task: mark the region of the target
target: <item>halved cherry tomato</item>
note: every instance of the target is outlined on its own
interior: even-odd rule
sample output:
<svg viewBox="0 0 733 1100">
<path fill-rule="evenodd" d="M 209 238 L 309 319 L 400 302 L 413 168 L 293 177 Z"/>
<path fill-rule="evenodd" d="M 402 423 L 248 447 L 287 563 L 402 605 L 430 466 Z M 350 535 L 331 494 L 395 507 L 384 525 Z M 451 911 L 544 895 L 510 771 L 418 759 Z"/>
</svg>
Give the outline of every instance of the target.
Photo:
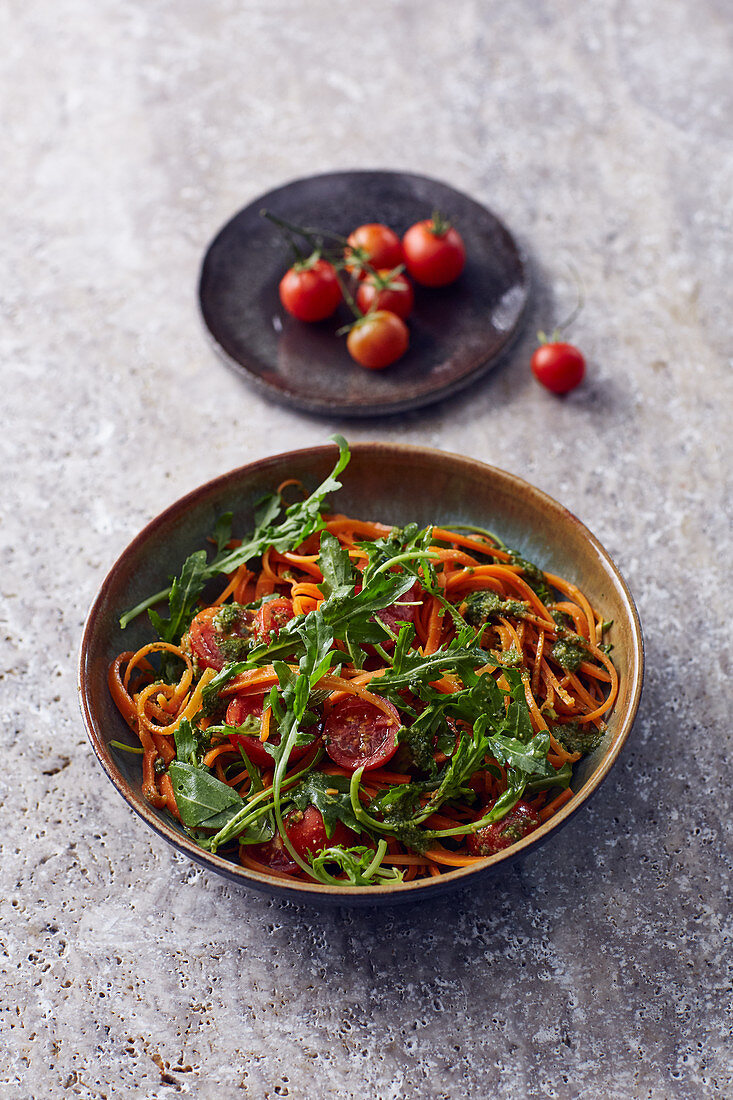
<svg viewBox="0 0 733 1100">
<path fill-rule="evenodd" d="M 394 313 L 384 310 L 377 310 L 360 319 L 351 327 L 347 339 L 347 348 L 353 359 L 365 368 L 376 370 L 385 368 L 403 355 L 409 346 L 409 332 L 403 320 Z"/>
<path fill-rule="evenodd" d="M 477 856 L 487 856 L 495 854 L 513 845 L 540 826 L 540 816 L 527 802 L 520 800 L 504 818 L 495 823 L 480 829 L 467 838 L 467 847 L 470 854 Z"/>
<path fill-rule="evenodd" d="M 466 254 L 465 245 L 458 231 L 436 213 L 432 218 L 417 223 L 407 230 L 402 241 L 408 272 L 418 282 L 426 286 L 435 287 L 445 286 L 457 279 L 465 267 Z"/>
<path fill-rule="evenodd" d="M 244 725 L 248 716 L 256 720 L 255 727 L 258 726 L 263 713 L 265 694 L 247 695 L 234 695 L 228 706 L 225 720 L 227 725 L 238 726 Z M 232 734 L 229 739 L 244 750 L 251 762 L 261 768 L 274 768 L 275 762 L 273 758 L 267 751 L 259 738 L 259 729 L 255 728 L 251 734 Z M 288 760 L 295 763 L 311 750 L 312 744 L 293 747 Z M 279 745 L 281 738 L 279 732 L 272 732 L 267 743 L 273 746 Z M 315 735 L 314 742 L 320 736 L 321 726 L 310 727 Z"/>
<path fill-rule="evenodd" d="M 559 394 L 564 394 L 578 386 L 583 379 L 585 372 L 585 360 L 581 352 L 574 345 L 558 342 L 542 343 L 534 352 L 531 359 L 531 369 L 537 380 L 550 391 Z"/>
<path fill-rule="evenodd" d="M 403 263 L 403 251 L 400 239 L 394 231 L 382 223 L 367 223 L 354 230 L 347 239 L 348 247 L 345 253 L 347 271 L 362 278 L 366 273 L 365 264 L 374 269 L 393 269 Z"/>
<path fill-rule="evenodd" d="M 334 705 L 325 721 L 324 738 L 328 754 L 338 765 L 353 771 L 362 766 L 367 770 L 379 767 L 392 758 L 398 748 L 396 735 L 401 723 L 397 709 L 385 700 L 390 713 L 390 717 L 372 704 L 352 695 Z"/>
<path fill-rule="evenodd" d="M 373 274 L 368 274 L 359 285 L 356 298 L 357 304 L 364 314 L 372 310 L 386 310 L 395 314 L 405 320 L 409 315 L 414 305 L 414 292 L 410 282 L 403 273 L 386 270 L 380 270 Z"/>
<path fill-rule="evenodd" d="M 304 322 L 316 322 L 328 317 L 336 310 L 342 299 L 342 293 L 335 270 L 331 264 L 320 258 L 317 252 L 310 257 L 293 265 L 279 283 L 279 292 L 282 305 L 291 315 Z"/>
<path fill-rule="evenodd" d="M 294 617 L 293 605 L 290 599 L 283 597 L 278 597 L 264 602 L 257 612 L 254 620 L 253 629 L 254 634 L 258 641 L 265 642 L 269 641 L 273 635 L 277 635 L 282 627 Z"/>
<path fill-rule="evenodd" d="M 222 609 L 218 606 L 205 608 L 196 615 L 189 628 L 187 635 L 188 641 L 192 654 L 196 659 L 199 668 L 210 668 L 220 671 L 226 662 L 227 658 L 221 647 L 221 643 L 232 637 L 245 637 L 251 632 L 251 615 L 244 611 L 234 622 L 230 622 L 228 632 L 225 634 L 217 628 L 215 621 Z"/>
</svg>

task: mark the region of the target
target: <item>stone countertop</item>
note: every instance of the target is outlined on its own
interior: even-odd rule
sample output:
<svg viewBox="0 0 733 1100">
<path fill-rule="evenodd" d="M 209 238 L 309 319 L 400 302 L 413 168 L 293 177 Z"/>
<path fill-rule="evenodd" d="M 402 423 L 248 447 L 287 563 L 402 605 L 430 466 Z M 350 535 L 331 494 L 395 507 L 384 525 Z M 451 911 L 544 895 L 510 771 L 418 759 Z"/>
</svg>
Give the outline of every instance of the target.
<svg viewBox="0 0 733 1100">
<path fill-rule="evenodd" d="M 731 1097 L 730 1000 L 730 656 L 724 561 L 730 543 L 730 339 L 733 23 L 725 0 L 604 0 L 584 5 L 527 0 L 501 5 L 377 0 L 365 6 L 290 0 L 20 3 L 3 10 L 4 193 L 2 373 L 2 777 L 0 1083 L 3 1097 L 167 1097 L 522 1098 Z M 458 451 L 513 471 L 551 493 L 582 518 L 614 555 L 638 602 L 647 642 L 647 680 L 640 713 L 622 758 L 597 797 L 553 842 L 486 885 L 416 910 L 320 912 L 302 909 L 227 885 L 175 854 L 132 815 L 107 782 L 88 748 L 76 700 L 76 657 L 86 609 L 115 557 L 149 518 L 203 480 L 268 453 L 321 442 L 335 429 L 357 439 L 398 439 Z M 220 366 L 203 335 L 194 299 L 198 264 L 209 238 L 235 210 L 278 183 L 309 172 L 351 167 L 400 168 L 442 178 L 493 208 L 512 227 L 530 256 L 538 286 L 525 336 L 501 368 L 456 399 L 419 413 L 375 422 L 327 422 L 278 408 Z M 588 302 L 571 335 L 589 356 L 588 382 L 563 401 L 538 388 L 527 370 L 535 328 L 550 326 L 574 304 L 567 262 L 582 272 Z"/>
</svg>

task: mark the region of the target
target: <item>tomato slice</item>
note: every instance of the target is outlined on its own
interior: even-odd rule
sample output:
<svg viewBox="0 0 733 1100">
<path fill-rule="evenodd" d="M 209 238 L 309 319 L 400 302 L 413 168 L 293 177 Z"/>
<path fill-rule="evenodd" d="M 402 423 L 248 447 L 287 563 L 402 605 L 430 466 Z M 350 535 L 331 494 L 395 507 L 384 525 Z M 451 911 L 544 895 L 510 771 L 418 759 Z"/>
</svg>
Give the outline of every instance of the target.
<svg viewBox="0 0 733 1100">
<path fill-rule="evenodd" d="M 258 641 L 266 642 L 279 632 L 284 625 L 294 617 L 293 605 L 290 599 L 283 597 L 277 597 L 262 604 L 257 613 L 254 620 L 254 634 Z"/>
<path fill-rule="evenodd" d="M 263 714 L 265 694 L 243 695 L 234 695 L 228 706 L 225 720 L 227 725 L 242 726 L 249 716 L 260 720 Z M 258 767 L 271 769 L 275 767 L 275 762 L 259 738 L 259 733 L 256 729 L 250 734 L 230 734 L 231 742 L 243 748 L 250 761 Z M 304 757 L 313 748 L 312 744 L 293 747 L 289 759 L 293 763 Z M 266 743 L 276 746 L 280 744 L 280 733 L 273 732 Z M 315 727 L 314 731 L 320 736 L 320 727 Z"/>
<path fill-rule="evenodd" d="M 221 647 L 221 643 L 232 637 L 244 638 L 249 634 L 251 629 L 251 613 L 244 612 L 231 624 L 226 635 L 215 624 L 216 617 L 223 611 L 221 606 L 213 606 L 204 609 L 197 614 L 189 627 L 188 640 L 192 654 L 196 659 L 199 668 L 211 668 L 219 672 L 229 659 Z"/>
<path fill-rule="evenodd" d="M 396 735 L 401 723 L 397 709 L 389 702 L 384 700 L 390 712 L 389 716 L 374 705 L 354 696 L 349 696 L 334 705 L 327 718 L 324 727 L 324 737 L 328 754 L 336 764 L 353 771 L 362 766 L 367 770 L 379 767 L 392 758 L 398 748 Z"/>
<path fill-rule="evenodd" d="M 521 799 L 503 819 L 479 830 L 467 838 L 467 847 L 470 854 L 477 856 L 487 856 L 495 854 L 513 845 L 541 825 L 539 814 L 526 802 Z"/>
</svg>

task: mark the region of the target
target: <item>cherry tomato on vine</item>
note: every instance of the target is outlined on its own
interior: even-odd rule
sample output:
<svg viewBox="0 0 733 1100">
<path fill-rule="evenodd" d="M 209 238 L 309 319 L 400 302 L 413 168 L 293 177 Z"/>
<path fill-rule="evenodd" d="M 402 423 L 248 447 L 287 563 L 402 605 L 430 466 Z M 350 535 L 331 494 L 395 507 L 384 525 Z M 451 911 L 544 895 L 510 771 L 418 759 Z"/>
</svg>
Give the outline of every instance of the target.
<svg viewBox="0 0 733 1100">
<path fill-rule="evenodd" d="M 357 304 L 364 314 L 372 310 L 387 310 L 404 319 L 408 318 L 414 303 L 414 293 L 412 285 L 405 275 L 398 271 L 381 269 L 373 274 L 368 274 L 360 283 L 356 297 Z"/>
<path fill-rule="evenodd" d="M 367 770 L 379 767 L 393 757 L 398 747 L 396 734 L 400 727 L 399 711 L 385 699 L 389 715 L 374 705 L 355 696 L 349 696 L 334 705 L 327 717 L 324 726 L 324 738 L 328 754 L 336 764 L 353 771 L 362 766 Z"/>
<path fill-rule="evenodd" d="M 407 230 L 402 241 L 406 265 L 409 273 L 417 282 L 430 287 L 440 287 L 452 283 L 461 273 L 465 265 L 466 254 L 465 245 L 458 231 L 436 212 L 431 218 L 417 223 Z"/>
<path fill-rule="evenodd" d="M 520 800 L 508 814 L 499 821 L 479 829 L 467 837 L 467 847 L 470 854 L 476 856 L 489 856 L 511 846 L 536 829 L 540 824 L 540 816 L 527 802 Z"/>
<path fill-rule="evenodd" d="M 534 352 L 531 359 L 531 369 L 536 379 L 549 390 L 557 394 L 565 394 L 579 385 L 584 378 L 585 370 L 585 360 L 581 352 L 572 344 L 548 341 L 541 344 Z"/>
<path fill-rule="evenodd" d="M 403 320 L 394 313 L 384 310 L 376 310 L 355 322 L 349 332 L 347 339 L 347 348 L 353 359 L 365 368 L 375 370 L 382 369 L 399 359 L 407 350 L 409 343 L 409 332 Z"/>
<path fill-rule="evenodd" d="M 305 260 L 296 262 L 286 273 L 279 285 L 279 294 L 283 306 L 293 317 L 305 322 L 314 322 L 326 319 L 335 311 L 342 299 L 342 293 L 334 267 L 320 257 L 318 252 L 315 252 Z"/>
<path fill-rule="evenodd" d="M 371 268 L 391 270 L 402 264 L 404 259 L 402 245 L 396 233 L 383 223 L 367 223 L 354 230 L 347 239 L 348 248 L 346 249 L 347 271 L 361 278 L 365 275 L 364 265 L 368 264 Z"/>
</svg>

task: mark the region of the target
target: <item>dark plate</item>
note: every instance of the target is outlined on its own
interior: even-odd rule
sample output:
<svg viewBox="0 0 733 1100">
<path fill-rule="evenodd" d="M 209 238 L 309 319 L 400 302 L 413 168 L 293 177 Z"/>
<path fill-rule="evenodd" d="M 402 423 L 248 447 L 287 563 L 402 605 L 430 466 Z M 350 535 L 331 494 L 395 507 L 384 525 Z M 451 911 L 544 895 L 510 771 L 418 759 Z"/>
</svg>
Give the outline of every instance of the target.
<svg viewBox="0 0 733 1100">
<path fill-rule="evenodd" d="M 110 740 L 134 740 L 108 693 L 107 671 L 116 654 L 151 641 L 151 628 L 143 615 L 123 633 L 118 626 L 119 615 L 165 585 L 191 551 L 201 548 L 221 512 L 233 510 L 237 533 L 249 528 L 255 503 L 287 477 L 296 476 L 311 491 L 334 465 L 334 446 L 292 452 L 258 461 L 218 478 L 193 491 L 153 520 L 123 553 L 104 582 L 88 617 L 81 646 L 79 684 L 82 712 L 93 749 L 109 778 L 134 811 L 170 844 L 205 867 L 232 880 L 291 900 L 323 904 L 388 904 L 425 898 L 485 879 L 510 861 L 541 845 L 580 808 L 608 774 L 631 727 L 640 699 L 643 671 L 643 644 L 638 616 L 626 585 L 606 551 L 576 517 L 542 492 L 510 474 L 469 459 L 431 449 L 396 444 L 364 443 L 352 446 L 352 461 L 342 476 L 343 488 L 334 500 L 337 508 L 355 516 L 396 524 L 473 523 L 491 528 L 544 568 L 577 583 L 605 618 L 614 620 L 609 636 L 621 686 L 601 745 L 576 766 L 572 786 L 575 796 L 551 819 L 516 845 L 476 866 L 458 869 L 434 879 L 418 880 L 391 887 L 342 888 L 273 879 L 201 850 L 167 816 L 149 806 L 142 797 L 140 758 L 110 748 Z"/>
<path fill-rule="evenodd" d="M 346 416 L 375 416 L 417 408 L 459 391 L 494 366 L 519 329 L 528 295 L 527 271 L 512 235 L 494 215 L 469 197 L 435 180 L 404 173 L 377 171 L 352 171 L 325 174 L 295 181 L 258 198 L 223 227 L 204 255 L 198 292 L 203 318 L 220 353 L 229 365 L 283 404 L 315 413 Z M 331 319 L 317 324 L 300 323 L 282 310 L 277 285 L 291 261 L 290 250 L 274 226 L 260 215 L 263 207 L 295 224 L 316 226 L 347 236 L 357 225 L 381 220 L 400 233 L 438 208 L 460 231 L 467 245 L 466 269 L 453 285 L 440 289 L 416 288 L 416 306 L 409 320 L 411 344 L 406 356 L 383 372 L 367 371 L 350 360 L 345 339 L 334 333 L 353 318 L 344 304 Z"/>
</svg>

